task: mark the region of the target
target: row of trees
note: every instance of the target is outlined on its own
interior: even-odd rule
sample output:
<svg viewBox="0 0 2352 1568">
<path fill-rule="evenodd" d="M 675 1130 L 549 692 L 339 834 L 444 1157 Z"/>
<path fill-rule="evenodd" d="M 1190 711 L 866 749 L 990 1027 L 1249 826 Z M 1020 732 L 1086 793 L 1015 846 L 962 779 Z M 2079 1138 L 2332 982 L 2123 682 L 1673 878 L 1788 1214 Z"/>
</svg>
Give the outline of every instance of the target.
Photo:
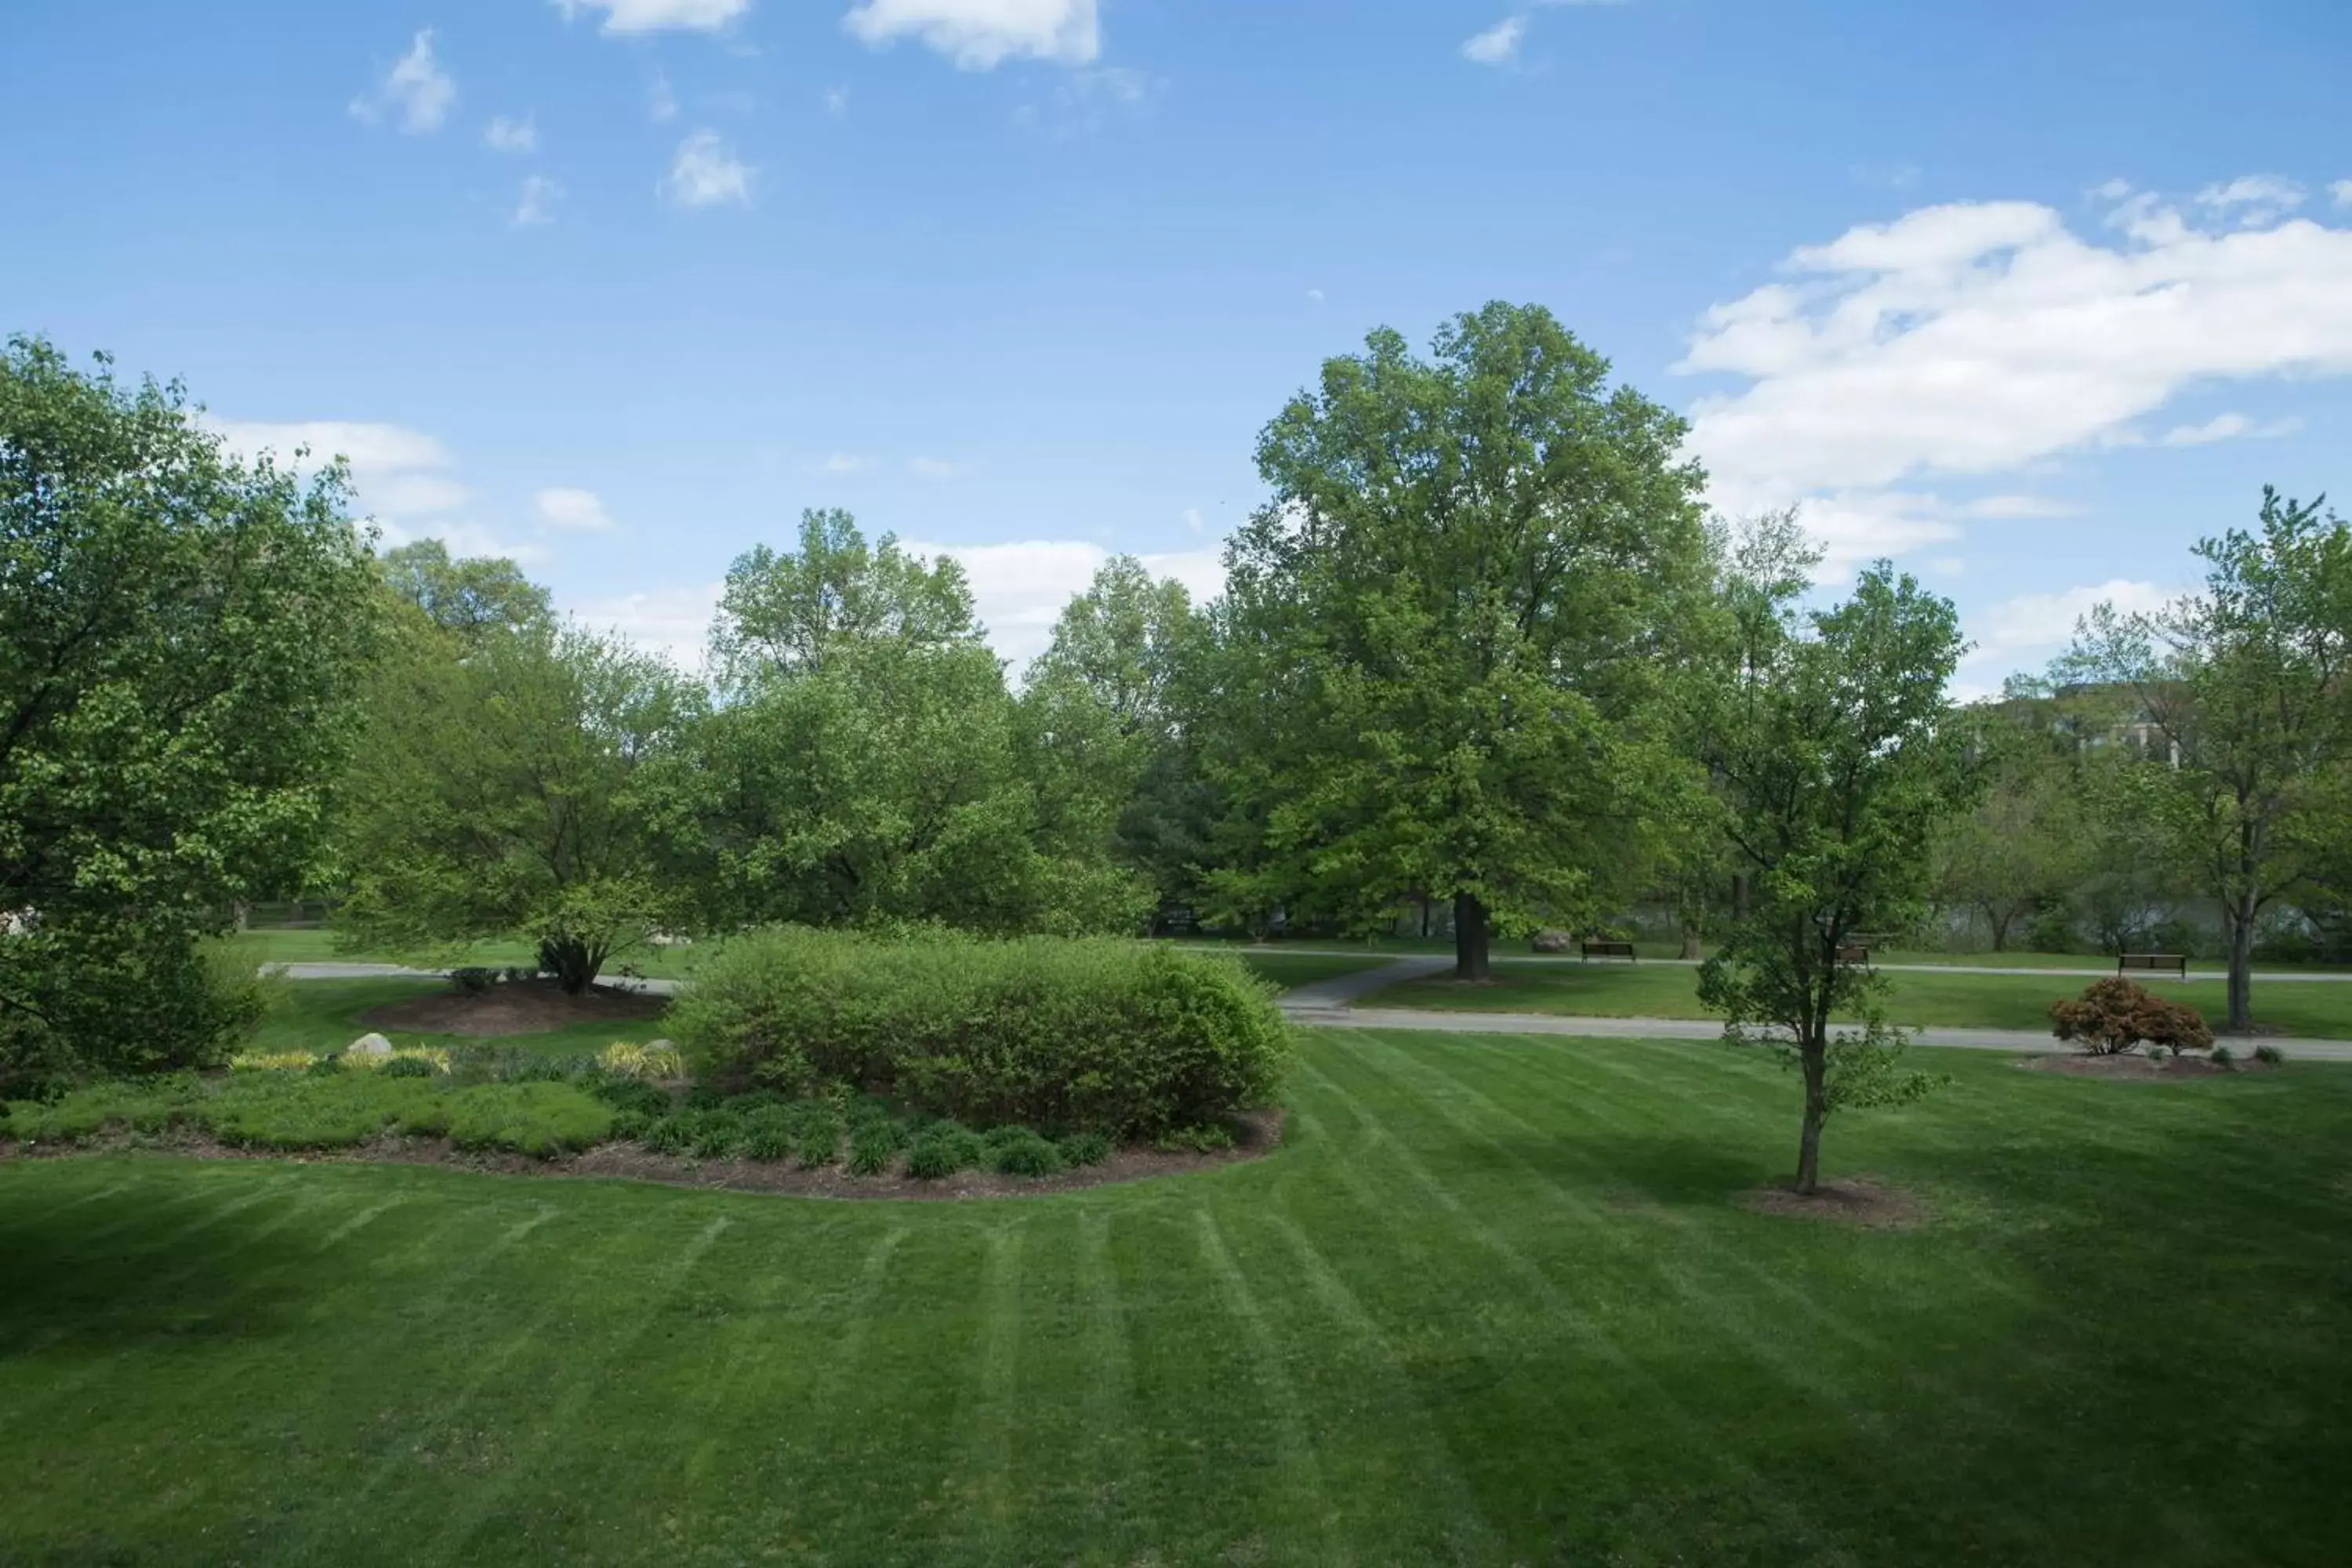
<svg viewBox="0 0 2352 1568">
<path fill-rule="evenodd" d="M 1143 931 L 1156 910 L 1355 931 L 1386 924 L 1404 900 L 1450 907 L 1460 977 L 1483 979 L 1496 935 L 1596 922 L 1659 889 L 1721 939 L 1702 986 L 1738 1030 L 1769 1025 L 1806 1079 L 1805 1184 L 1832 1109 L 1917 1092 L 1875 1016 L 1872 978 L 1837 956 L 1857 932 L 1901 928 L 1968 874 L 1992 889 L 2030 834 L 2071 843 L 2151 820 L 2260 876 L 2236 907 L 2258 913 L 2305 822 L 2336 753 L 2333 578 L 2345 529 L 2311 508 L 2268 502 L 2261 531 L 2209 544 L 2214 590 L 2175 619 L 2094 616 L 2072 666 L 2170 737 L 2100 774 L 2022 708 L 1955 711 L 1945 693 L 1962 645 L 1950 605 L 1884 565 L 1823 608 L 1795 520 L 1711 521 L 1678 417 L 1628 388 L 1543 310 L 1496 304 L 1447 324 L 1424 357 L 1391 331 L 1335 360 L 1265 427 L 1256 456 L 1269 498 L 1227 545 L 1228 592 L 1206 606 L 1120 559 L 1065 610 L 1047 651 L 1014 683 L 987 648 L 960 569 L 866 539 L 845 513 L 809 512 L 791 549 L 754 548 L 730 570 L 701 678 L 561 620 L 519 570 L 415 544 L 372 558 L 346 522 L 339 469 L 310 484 L 230 461 L 190 423 L 177 392 L 75 374 L 38 342 L 11 348 L 4 437 L 10 736 L 0 907 L 29 912 L 0 973 L 8 1052 L 107 1058 L 122 1033 L 85 1004 L 105 952 L 151 955 L 106 984 L 118 997 L 193 955 L 228 902 L 308 878 L 357 942 L 410 951 L 519 932 L 574 988 L 653 932 L 927 920 L 992 931 Z M 166 1058 L 205 1036 L 195 1024 L 144 1036 Z M 77 757 L 136 763 L 68 779 Z"/>
</svg>

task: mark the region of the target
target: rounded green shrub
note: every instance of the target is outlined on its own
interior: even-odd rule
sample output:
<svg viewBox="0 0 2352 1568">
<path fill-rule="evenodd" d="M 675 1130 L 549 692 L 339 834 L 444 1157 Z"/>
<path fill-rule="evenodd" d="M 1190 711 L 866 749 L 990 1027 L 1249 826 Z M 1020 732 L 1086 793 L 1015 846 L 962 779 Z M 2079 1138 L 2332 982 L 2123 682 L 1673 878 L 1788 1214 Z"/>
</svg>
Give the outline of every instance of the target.
<svg viewBox="0 0 2352 1568">
<path fill-rule="evenodd" d="M 782 1161 L 793 1153 L 795 1142 L 792 1128 L 785 1118 L 772 1111 L 762 1111 L 745 1119 L 736 1152 L 743 1158 L 763 1162 Z"/>
<path fill-rule="evenodd" d="M 394 1079 L 431 1079 L 436 1070 L 431 1061 L 421 1057 L 396 1057 L 384 1063 L 379 1070 L 383 1077 Z"/>
<path fill-rule="evenodd" d="M 835 1081 L 890 1097 L 916 1112 L 980 1123 L 1083 1128 L 1115 1136 L 1150 1136 L 1265 1103 L 1278 1092 L 1293 1045 L 1270 988 L 1231 957 L 1139 942 L 1038 938 L 995 941 L 938 935 L 895 942 L 856 933 L 782 928 L 736 940 L 701 970 L 668 1020 L 691 1068 L 707 1084 L 759 1085 L 798 1095 Z"/>
<path fill-rule="evenodd" d="M 1020 1129 L 1020 1136 L 990 1143 L 989 1163 L 992 1169 L 1003 1173 L 1035 1177 L 1055 1174 L 1066 1167 L 1064 1156 L 1055 1145 L 1035 1133 Z"/>
<path fill-rule="evenodd" d="M 884 1172 L 902 1143 L 897 1125 L 887 1121 L 869 1121 L 858 1124 L 851 1131 L 846 1165 L 852 1175 L 872 1175 Z"/>
<path fill-rule="evenodd" d="M 1108 1159 L 1114 1149 L 1110 1140 L 1097 1132 L 1081 1131 L 1066 1135 L 1057 1142 L 1057 1146 L 1066 1163 L 1072 1166 L 1086 1166 L 1100 1163 Z"/>
</svg>

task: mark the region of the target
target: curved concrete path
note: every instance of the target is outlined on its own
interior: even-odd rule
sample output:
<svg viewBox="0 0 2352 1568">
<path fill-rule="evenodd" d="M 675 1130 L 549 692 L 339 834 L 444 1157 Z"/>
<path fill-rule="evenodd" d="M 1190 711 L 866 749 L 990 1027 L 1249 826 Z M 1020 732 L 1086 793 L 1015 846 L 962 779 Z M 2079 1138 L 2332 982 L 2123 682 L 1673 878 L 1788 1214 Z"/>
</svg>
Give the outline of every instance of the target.
<svg viewBox="0 0 2352 1568">
<path fill-rule="evenodd" d="M 1721 1024 L 1706 1019 L 1668 1019 L 1354 1006 L 1353 1001 L 1402 983 L 1444 971 L 1451 960 L 1418 955 L 1379 967 L 1304 985 L 1284 994 L 1279 1003 L 1287 1016 L 1301 1026 L 1589 1037 L 1713 1040 L 1721 1037 Z M 1920 1046 L 2039 1054 L 2062 1054 L 2073 1049 L 2045 1032 L 1928 1026 L 1906 1031 Z M 2263 1044 L 2274 1044 L 2291 1058 L 2352 1062 L 2352 1040 L 2268 1037 L 2226 1039 L 2242 1055 Z"/>
</svg>

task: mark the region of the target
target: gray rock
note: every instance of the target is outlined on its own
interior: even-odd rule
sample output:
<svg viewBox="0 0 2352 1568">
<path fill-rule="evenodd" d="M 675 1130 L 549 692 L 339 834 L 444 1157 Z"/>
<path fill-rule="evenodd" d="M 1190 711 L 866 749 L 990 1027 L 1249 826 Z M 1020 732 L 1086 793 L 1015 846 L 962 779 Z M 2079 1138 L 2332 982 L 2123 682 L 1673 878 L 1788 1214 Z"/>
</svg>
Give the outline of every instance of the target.
<svg viewBox="0 0 2352 1568">
<path fill-rule="evenodd" d="M 381 1033 L 372 1032 L 356 1038 L 347 1048 L 347 1054 L 368 1056 L 390 1056 L 394 1049 L 392 1042 Z"/>
</svg>

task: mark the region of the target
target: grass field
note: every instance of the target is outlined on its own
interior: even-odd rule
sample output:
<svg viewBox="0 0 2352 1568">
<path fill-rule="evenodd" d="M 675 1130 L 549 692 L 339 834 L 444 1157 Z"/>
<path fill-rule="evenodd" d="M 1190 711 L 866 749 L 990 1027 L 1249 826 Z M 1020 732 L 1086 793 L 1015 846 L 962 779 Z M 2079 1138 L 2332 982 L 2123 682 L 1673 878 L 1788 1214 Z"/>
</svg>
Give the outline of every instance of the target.
<svg viewBox="0 0 2352 1568">
<path fill-rule="evenodd" d="M 1615 1017 L 1699 1018 L 1709 1016 L 1696 1001 L 1696 972 L 1692 966 L 1517 963 L 1496 964 L 1492 984 L 1467 986 L 1443 976 L 1390 987 L 1368 999 L 1364 1005 L 1486 1012 L 1549 1013 Z M 2089 980 L 2013 975 L 1889 972 L 1885 999 L 1892 1020 L 1906 1026 L 2002 1028 L 2048 1032 L 2050 1003 L 2079 993 Z M 2293 1037 L 2352 1038 L 2352 984 L 2284 982 L 2265 985 L 2258 978 L 2253 990 L 2256 1019 Z M 2195 1005 L 2216 1026 L 2227 1014 L 2221 980 L 2179 981 L 2135 975 L 2157 994 Z"/>
<path fill-rule="evenodd" d="M 1349 1031 L 1309 1037 L 1288 1145 L 1261 1163 L 1062 1196 L 949 1204 L 828 1203 L 403 1167 L 117 1156 L 0 1163 L 0 1560 L 28 1563 L 2339 1563 L 2352 1513 L 2342 1481 L 2352 1450 L 2352 1070 L 2305 1066 L 2238 1079 L 2117 1085 L 2028 1074 L 1987 1056 L 1935 1052 L 1959 1083 L 1916 1108 L 1832 1124 L 1829 1163 L 1908 1187 L 1935 1216 L 1920 1229 L 1884 1232 L 1747 1213 L 1733 1199 L 1789 1165 L 1794 1086 L 1768 1060 L 1721 1047 Z"/>
<path fill-rule="evenodd" d="M 1879 964 L 2010 969 L 2043 969 L 2113 973 L 2116 961 L 2111 953 L 1917 950 L 1874 948 L 1874 958 Z M 1301 936 L 1265 943 L 1240 939 L 1181 939 L 1188 945 L 1279 953 L 1302 952 L 1361 952 L 1371 957 L 1454 953 L 1450 938 L 1384 937 L 1363 939 Z M 2254 974 L 2352 974 L 2340 964 L 2256 963 Z M 1675 942 L 1643 940 L 1633 943 L 1642 961 L 1676 961 L 1681 950 Z M 1493 952 L 1496 963 L 1527 956 L 1529 949 L 1521 939 L 1496 939 Z M 2191 973 L 2220 975 L 2223 966 L 2218 959 L 2200 959 L 2191 962 Z M 1549 963 L 1578 963 L 1574 954 Z"/>
<path fill-rule="evenodd" d="M 322 929 L 264 928 L 237 932 L 228 939 L 239 948 L 250 952 L 257 964 L 300 963 L 405 963 L 404 956 L 382 952 L 339 950 L 333 933 Z M 687 946 L 635 948 L 607 967 L 606 977 L 618 976 L 625 968 L 649 977 L 678 978 L 689 975 L 695 963 L 711 950 L 702 943 Z M 463 950 L 453 963 L 490 967 L 536 963 L 536 948 L 518 941 L 475 943 Z M 453 961 L 444 960 L 425 966 L 448 967 Z"/>
</svg>

